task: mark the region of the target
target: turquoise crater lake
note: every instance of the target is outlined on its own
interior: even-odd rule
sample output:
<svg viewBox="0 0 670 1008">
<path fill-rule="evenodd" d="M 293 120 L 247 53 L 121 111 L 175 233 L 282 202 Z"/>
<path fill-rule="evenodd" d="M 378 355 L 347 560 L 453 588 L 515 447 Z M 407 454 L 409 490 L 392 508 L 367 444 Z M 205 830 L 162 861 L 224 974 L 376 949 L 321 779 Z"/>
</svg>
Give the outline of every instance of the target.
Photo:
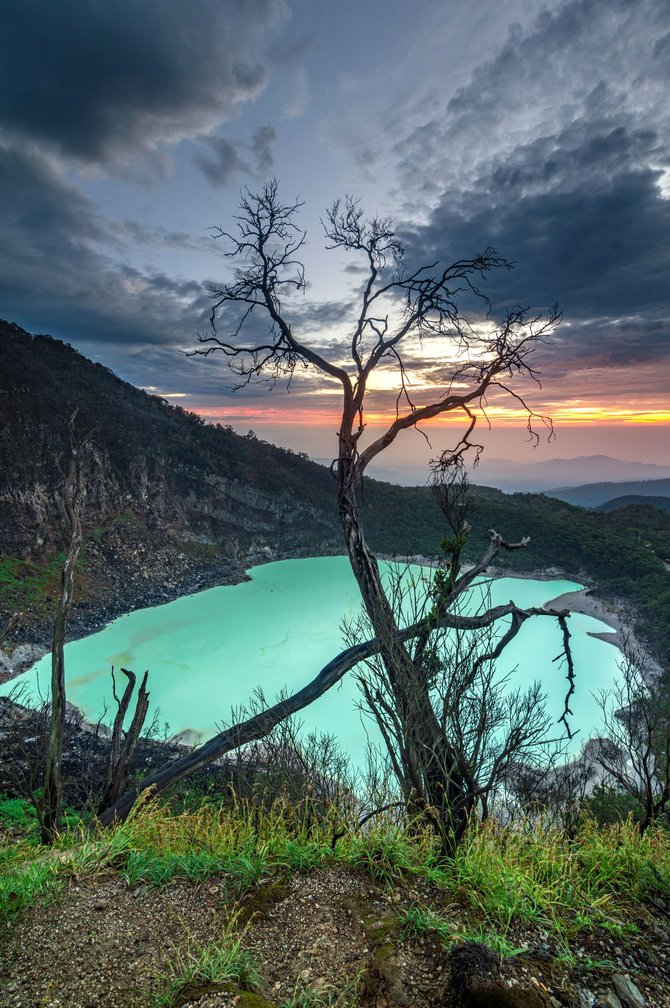
<svg viewBox="0 0 670 1008">
<path fill-rule="evenodd" d="M 360 611 L 358 591 L 346 557 L 321 557 L 270 563 L 251 568 L 249 581 L 199 592 L 157 607 L 134 611 L 116 619 L 99 632 L 65 646 L 67 699 L 81 708 L 88 719 L 95 720 L 112 704 L 110 668 L 124 666 L 140 673 L 149 668 L 150 712 L 160 710 L 160 721 L 168 723 L 171 734 L 189 730 L 204 741 L 230 720 L 231 707 L 245 703 L 259 686 L 271 701 L 283 687 L 293 692 L 315 676 L 319 669 L 344 647 L 340 624 Z M 611 685 L 617 675 L 618 649 L 588 634 L 611 629 L 591 616 L 572 614 L 570 624 L 576 671 L 576 689 L 571 703 L 573 731 L 579 729 L 573 748 L 598 731 L 599 712 L 592 694 Z M 561 633 L 554 619 L 528 620 L 499 663 L 500 674 L 516 668 L 510 685 L 523 688 L 538 679 L 548 697 L 550 713 L 559 718 L 567 688 L 564 663 L 552 661 L 562 650 Z M 354 764 L 363 765 L 368 721 L 363 722 L 356 708 L 359 695 L 351 674 L 300 715 L 306 730 L 335 733 Z M 520 606 L 540 606 L 564 593 L 582 588 L 576 582 L 502 578 L 490 582 L 493 605 L 513 599 Z M 24 674 L 0 687 L 0 694 L 7 694 L 20 683 L 31 693 L 46 693 L 50 674 L 50 656 L 46 656 Z"/>
</svg>

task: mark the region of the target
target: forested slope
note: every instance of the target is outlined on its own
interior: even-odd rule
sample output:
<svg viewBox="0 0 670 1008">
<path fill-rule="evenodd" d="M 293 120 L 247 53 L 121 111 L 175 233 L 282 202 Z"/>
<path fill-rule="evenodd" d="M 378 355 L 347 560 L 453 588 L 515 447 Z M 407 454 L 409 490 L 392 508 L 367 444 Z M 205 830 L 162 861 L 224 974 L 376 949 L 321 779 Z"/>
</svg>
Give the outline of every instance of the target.
<svg viewBox="0 0 670 1008">
<path fill-rule="evenodd" d="M 670 515 L 647 505 L 638 505 L 609 513 L 592 512 L 539 494 L 507 494 L 491 488 L 478 488 L 476 509 L 471 519 L 473 528 L 465 553 L 465 560 L 474 560 L 485 548 L 488 530 L 493 528 L 510 541 L 518 541 L 524 536 L 531 536 L 527 548 L 504 555 L 506 566 L 520 572 L 553 568 L 597 586 L 603 593 L 620 597 L 639 612 L 638 628 L 652 639 L 665 661 L 670 655 L 670 573 L 664 561 L 670 557 Z M 405 488 L 401 495 L 391 485 L 369 483 L 366 494 L 367 526 L 373 548 L 386 553 L 435 553 L 435 543 L 444 535 L 444 525 L 430 488 Z"/>
</svg>

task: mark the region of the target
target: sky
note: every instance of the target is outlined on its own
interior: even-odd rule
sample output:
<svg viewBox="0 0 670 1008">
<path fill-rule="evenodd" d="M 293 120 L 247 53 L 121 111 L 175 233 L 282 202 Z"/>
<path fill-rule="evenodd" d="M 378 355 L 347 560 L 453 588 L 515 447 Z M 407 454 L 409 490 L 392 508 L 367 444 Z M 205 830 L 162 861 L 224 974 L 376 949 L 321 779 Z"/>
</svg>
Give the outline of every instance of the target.
<svg viewBox="0 0 670 1008">
<path fill-rule="evenodd" d="M 0 317 L 64 340 L 124 379 L 216 421 L 324 459 L 334 454 L 338 399 L 316 373 L 300 373 L 289 388 L 252 386 L 237 391 L 222 359 L 186 356 L 208 325 L 210 287 L 229 278 L 231 265 L 212 229 L 230 227 L 244 186 L 255 192 L 274 176 L 286 201 L 301 199 L 307 290 L 284 306 L 301 341 L 340 355 L 355 310 L 362 277 L 354 261 L 325 249 L 320 219 L 336 197 L 352 193 L 369 213 L 392 217 L 411 263 L 450 262 L 494 246 L 515 268 L 490 276 L 486 286 L 494 318 L 517 303 L 542 313 L 558 302 L 564 321 L 535 360 L 542 384 L 519 387 L 536 411 L 552 416 L 558 437 L 532 451 L 514 403 L 492 403 L 488 453 L 522 462 L 600 453 L 625 459 L 670 464 L 670 7 L 655 0 L 413 0 L 113 0 L 3 0 L 0 32 Z M 429 442 L 412 430 L 383 462 L 387 469 L 417 464 L 453 437 L 453 423 L 427 427 Z M 425 345 L 411 353 L 417 389 L 437 388 L 448 367 L 441 348 Z M 372 433 L 393 411 L 393 382 L 382 377 L 370 398 L 368 418 Z"/>
</svg>

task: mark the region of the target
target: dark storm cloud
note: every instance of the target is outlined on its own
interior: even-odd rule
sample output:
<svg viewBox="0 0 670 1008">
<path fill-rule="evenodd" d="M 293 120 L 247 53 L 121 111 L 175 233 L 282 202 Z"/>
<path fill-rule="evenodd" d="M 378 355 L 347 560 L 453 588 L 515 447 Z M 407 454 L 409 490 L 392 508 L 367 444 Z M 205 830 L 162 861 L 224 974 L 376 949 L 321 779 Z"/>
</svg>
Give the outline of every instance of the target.
<svg viewBox="0 0 670 1008">
<path fill-rule="evenodd" d="M 314 303 L 292 299 L 285 303 L 284 307 L 287 315 L 291 318 L 293 325 L 303 333 L 309 333 L 313 342 L 323 346 L 324 342 L 319 336 L 320 332 L 345 323 L 352 318 L 352 314 L 358 305 L 355 301 L 335 300 L 326 302 Z"/>
<path fill-rule="evenodd" d="M 216 135 L 204 135 L 197 138 L 208 153 L 196 153 L 195 158 L 196 163 L 213 186 L 220 188 L 228 185 L 236 174 L 250 175 L 252 169 L 249 162 L 253 162 L 253 171 L 263 179 L 271 173 L 273 165 L 273 154 L 272 147 L 277 135 L 275 129 L 268 124 L 255 131 L 249 144 L 235 142 L 229 138 Z"/>
<path fill-rule="evenodd" d="M 262 177 L 268 176 L 271 172 L 273 167 L 273 145 L 277 137 L 276 130 L 270 125 L 264 125 L 257 130 L 252 139 L 251 149 L 255 157 L 255 167 L 258 174 Z"/>
<path fill-rule="evenodd" d="M 475 66 L 469 82 L 441 106 L 437 101 L 430 114 L 412 109 L 410 122 L 396 125 L 394 149 L 403 186 L 439 192 L 449 178 L 465 186 L 485 162 L 532 138 L 557 135 L 572 123 L 612 120 L 629 128 L 647 125 L 667 133 L 669 107 L 667 101 L 670 49 L 664 41 L 670 29 L 670 7 L 655 0 L 571 0 L 545 11 L 525 28 L 512 24 L 494 59 Z"/>
<path fill-rule="evenodd" d="M 429 165 L 433 209 L 426 224 L 409 233 L 409 263 L 466 258 L 492 245 L 516 268 L 491 274 L 484 286 L 494 306 L 494 317 L 515 304 L 546 308 L 558 301 L 567 319 L 543 357 L 554 375 L 569 375 L 576 367 L 623 366 L 656 361 L 660 371 L 670 363 L 670 188 L 668 184 L 670 157 L 667 86 L 670 75 L 668 33 L 670 10 L 664 4 L 574 0 L 554 12 L 543 14 L 526 33 L 515 27 L 493 62 L 477 68 L 471 83 L 449 102 L 443 121 L 428 123 L 433 142 L 426 147 L 426 124 L 404 137 L 401 171 L 407 179 L 422 155 Z M 455 149 L 454 165 L 446 160 L 440 173 L 439 151 Z"/>
<path fill-rule="evenodd" d="M 589 322 L 594 339 L 601 341 L 607 320 L 631 319 L 626 328 L 636 327 L 640 320 L 654 320 L 645 337 L 648 345 L 667 343 L 670 319 L 668 276 L 670 272 L 670 201 L 660 194 L 658 171 L 634 167 L 622 154 L 627 145 L 625 135 L 594 137 L 572 152 L 545 150 L 536 144 L 497 167 L 471 191 L 447 194 L 432 215 L 429 224 L 409 235 L 411 262 L 428 261 L 437 256 L 447 261 L 473 255 L 490 245 L 515 264 L 512 274 L 502 270 L 490 276 L 484 288 L 497 308 L 519 304 L 545 307 L 558 301 L 570 321 Z M 616 342 L 616 327 L 608 334 L 618 357 L 626 354 L 626 341 Z M 617 168 L 611 173 L 597 169 L 611 163 L 613 149 Z M 581 339 L 589 339 L 588 332 L 581 332 Z"/>
<path fill-rule="evenodd" d="M 217 187 L 224 187 L 236 172 L 248 172 L 248 167 L 241 157 L 235 144 L 226 138 L 217 136 L 201 138 L 203 143 L 207 145 L 214 156 L 197 155 L 195 160 L 211 184 Z"/>
<path fill-rule="evenodd" d="M 24 150 L 0 147 L 0 315 L 33 331 L 42 331 L 90 348 L 97 345 L 110 365 L 125 352 L 155 344 L 188 345 L 194 338 L 194 327 L 206 318 L 209 300 L 201 284 L 155 272 L 144 272 L 127 265 L 119 265 L 101 251 L 110 238 L 106 223 L 95 214 L 92 203 L 81 193 L 45 157 L 30 155 Z"/>
<path fill-rule="evenodd" d="M 145 225 L 127 218 L 120 221 L 108 222 L 108 232 L 110 240 L 116 239 L 121 242 L 131 242 L 137 246 L 160 247 L 183 251 L 201 251 L 211 246 L 211 238 L 204 237 L 199 239 L 185 232 L 172 230 L 160 227 Z"/>
<path fill-rule="evenodd" d="M 438 253 L 445 259 L 456 259 L 493 246 L 516 265 L 513 274 L 492 275 L 486 288 L 495 303 L 548 305 L 558 300 L 571 317 L 635 315 L 668 311 L 667 277 L 670 264 L 670 202 L 658 192 L 659 173 L 648 169 L 626 170 L 606 180 L 581 179 L 577 187 L 554 187 L 526 192 L 519 186 L 515 168 L 511 174 L 504 168 L 490 175 L 487 191 L 480 188 L 460 194 L 456 201 L 451 193 L 434 211 L 428 225 L 410 236 L 412 258 L 429 260 Z M 547 162 L 536 164 L 532 172 L 537 176 L 547 169 Z"/>
<path fill-rule="evenodd" d="M 288 17 L 284 0 L 144 0 L 91 3 L 81 0 L 5 0 L 0 28 L 3 58 L 0 64 L 0 125 L 10 138 L 32 141 L 77 160 L 109 164 L 165 141 L 171 142 L 208 130 L 229 117 L 239 103 L 257 95 L 267 82 L 267 72 L 258 55 Z"/>
<path fill-rule="evenodd" d="M 364 263 L 347 263 L 343 268 L 343 272 L 357 278 L 367 277 L 369 273 L 369 267 Z"/>
</svg>

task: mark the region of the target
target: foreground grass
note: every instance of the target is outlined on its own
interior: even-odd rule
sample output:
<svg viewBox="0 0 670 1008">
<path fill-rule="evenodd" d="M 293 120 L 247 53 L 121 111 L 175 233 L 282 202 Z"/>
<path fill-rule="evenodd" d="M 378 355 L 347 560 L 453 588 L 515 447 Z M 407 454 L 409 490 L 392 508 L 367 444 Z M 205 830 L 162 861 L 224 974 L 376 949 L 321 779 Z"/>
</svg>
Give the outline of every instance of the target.
<svg viewBox="0 0 670 1008">
<path fill-rule="evenodd" d="M 236 930 L 236 920 L 233 916 L 216 940 L 205 945 L 190 940 L 186 946 L 178 950 L 167 972 L 161 979 L 158 992 L 151 997 L 151 1008 L 170 1008 L 177 1004 L 181 1004 L 188 995 L 197 991 L 228 986 L 247 991 L 253 991 L 259 988 L 261 982 L 254 957 L 242 947 L 244 932 Z"/>
<path fill-rule="evenodd" d="M 392 887 L 401 886 L 404 879 L 420 878 L 431 884 L 443 904 L 457 905 L 470 922 L 469 930 L 456 932 L 452 918 L 429 907 L 413 906 L 400 915 L 398 925 L 408 934 L 430 931 L 445 943 L 459 936 L 485 941 L 507 955 L 516 950 L 509 936 L 515 924 L 535 924 L 569 951 L 579 934 L 598 928 L 618 936 L 633 928 L 642 903 L 651 896 L 670 896 L 670 833 L 652 828 L 642 838 L 631 821 L 601 828 L 587 819 L 573 838 L 538 821 L 505 828 L 493 822 L 472 830 L 450 861 L 439 860 L 431 836 L 416 829 L 409 830 L 390 817 L 378 817 L 363 831 L 348 831 L 333 848 L 332 837 L 342 826 L 344 810 L 335 805 L 317 817 L 313 809 L 276 802 L 269 812 L 242 803 L 231 809 L 208 804 L 177 815 L 166 806 L 148 801 L 123 824 L 94 834 L 72 826 L 50 850 L 13 837 L 0 842 L 0 920 L 9 921 L 33 904 L 56 899 L 65 881 L 113 872 L 131 884 L 160 886 L 178 877 L 198 882 L 216 875 L 226 887 L 232 908 L 243 894 L 263 884 L 337 863 L 367 873 L 375 882 Z M 189 970 L 225 972 L 231 947 L 236 957 L 240 951 L 229 934 L 220 951 L 187 949 L 180 965 L 182 980 Z"/>
</svg>

